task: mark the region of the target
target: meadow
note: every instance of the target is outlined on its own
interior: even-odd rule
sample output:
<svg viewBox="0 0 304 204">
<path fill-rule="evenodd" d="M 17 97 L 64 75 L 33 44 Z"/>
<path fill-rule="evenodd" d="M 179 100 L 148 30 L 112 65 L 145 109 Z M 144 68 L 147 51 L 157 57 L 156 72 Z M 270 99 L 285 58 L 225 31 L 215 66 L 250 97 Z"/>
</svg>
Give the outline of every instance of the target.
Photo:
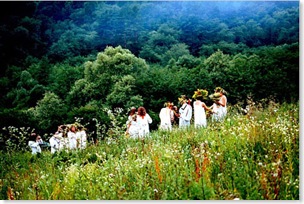
<svg viewBox="0 0 304 204">
<path fill-rule="evenodd" d="M 299 107 L 299 103 L 270 105 L 264 108 L 254 108 L 246 115 L 240 114 L 236 108 L 230 108 L 226 119 L 223 123 L 215 123 L 208 119 L 208 124 L 207 128 L 196 129 L 192 126 L 184 131 L 174 127 L 173 132 L 153 131 L 148 139 L 129 139 L 121 132 L 108 137 L 96 145 L 91 145 L 84 150 L 69 152 L 64 151 L 53 155 L 48 151 L 43 151 L 41 155 L 31 155 L 30 151 L 23 152 L 15 151 L 1 152 L 0 173 L 0 200 L 165 200 L 292 200 L 299 200 Z"/>
</svg>

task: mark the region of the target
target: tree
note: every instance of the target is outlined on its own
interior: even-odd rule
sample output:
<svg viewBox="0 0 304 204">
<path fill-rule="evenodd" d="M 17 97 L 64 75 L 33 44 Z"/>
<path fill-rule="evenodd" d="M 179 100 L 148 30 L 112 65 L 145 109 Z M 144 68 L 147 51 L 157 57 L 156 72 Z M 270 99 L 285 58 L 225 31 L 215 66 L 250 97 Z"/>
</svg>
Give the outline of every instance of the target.
<svg viewBox="0 0 304 204">
<path fill-rule="evenodd" d="M 56 129 L 57 126 L 64 123 L 64 119 L 67 113 L 67 109 L 65 105 L 61 99 L 55 94 L 51 92 L 47 92 L 42 99 L 38 101 L 37 106 L 33 109 L 28 110 L 32 113 L 32 115 L 36 120 L 37 124 L 39 128 L 44 130 L 49 131 Z"/>
<path fill-rule="evenodd" d="M 180 33 L 180 31 L 166 24 L 162 24 L 158 29 L 157 31 L 151 31 L 148 35 L 148 40 L 140 52 L 139 56 L 151 62 L 160 62 L 162 61 L 164 56 L 163 56 L 173 45 L 178 44 Z M 182 48 L 185 49 L 185 47 Z M 164 61 L 167 62 L 166 60 Z"/>
<path fill-rule="evenodd" d="M 190 56 L 190 51 L 189 53 L 188 46 L 186 44 L 182 43 L 180 43 L 172 45 L 170 49 L 165 52 L 163 58 L 163 64 L 168 64 L 169 60 L 174 59 L 176 62 L 180 57 L 185 56 Z"/>
<path fill-rule="evenodd" d="M 141 96 L 136 94 L 134 91 L 135 83 L 135 79 L 132 75 L 127 75 L 122 77 L 120 81 L 116 82 L 113 88 L 113 90 L 107 97 L 107 102 L 110 106 L 111 107 L 115 108 L 116 107 L 121 107 L 127 109 L 131 107 L 132 106 L 138 107 L 143 105 L 143 100 Z"/>
<path fill-rule="evenodd" d="M 72 66 L 66 63 L 58 63 L 52 66 L 48 65 L 51 67 L 50 73 L 48 77 L 48 82 L 49 82 L 48 86 L 49 90 L 57 95 L 62 99 L 66 99 L 70 91 L 72 86 L 74 86 L 75 82 L 80 79 L 83 78 L 83 73 L 84 67 L 82 66 Z"/>
<path fill-rule="evenodd" d="M 229 67 L 225 73 L 225 84 L 224 82 L 226 88 L 229 93 L 229 99 L 231 103 L 235 103 L 238 101 L 242 101 L 246 100 L 249 95 L 254 97 L 254 99 L 259 98 L 258 94 L 259 84 L 257 83 L 262 77 L 259 71 L 262 65 L 262 61 L 260 57 L 256 55 L 247 56 L 241 54 L 237 54 L 231 59 L 229 63 Z"/>
<path fill-rule="evenodd" d="M 218 51 L 214 53 L 204 61 L 204 65 L 209 72 L 210 72 L 210 76 L 212 79 L 214 85 L 217 86 L 223 86 L 225 79 L 225 74 L 229 67 L 230 57 L 229 55 L 225 55 L 222 51 L 218 50 Z"/>
<path fill-rule="evenodd" d="M 75 106 L 81 105 L 83 106 L 87 103 L 92 100 L 102 101 L 107 102 L 107 97 L 113 89 L 115 83 L 120 82 L 125 75 L 132 75 L 135 79 L 137 76 L 137 74 L 144 70 L 148 70 L 148 66 L 144 60 L 135 56 L 128 50 L 119 46 L 114 48 L 112 47 L 108 47 L 102 52 L 98 53 L 97 57 L 95 61 L 89 61 L 85 63 L 84 78 L 76 81 L 70 92 L 68 97 L 70 102 Z M 118 83 L 117 86 L 121 86 Z M 111 101 L 113 98 L 111 95 Z"/>
<path fill-rule="evenodd" d="M 28 71 L 24 70 L 25 71 L 22 71 L 20 76 L 20 80 L 15 88 L 13 88 L 9 93 L 8 91 L 7 98 L 12 101 L 12 105 L 16 107 L 21 108 L 33 107 L 36 105 L 36 101 L 42 98 L 43 95 L 45 91 L 45 87 L 39 84 L 38 83 L 32 76 Z"/>
</svg>

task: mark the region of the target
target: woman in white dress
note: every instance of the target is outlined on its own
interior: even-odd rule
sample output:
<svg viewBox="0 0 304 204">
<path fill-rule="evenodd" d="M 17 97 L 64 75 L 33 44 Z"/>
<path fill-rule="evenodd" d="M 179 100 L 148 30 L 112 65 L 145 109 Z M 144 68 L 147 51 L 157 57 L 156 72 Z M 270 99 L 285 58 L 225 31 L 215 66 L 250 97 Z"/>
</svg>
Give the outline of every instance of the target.
<svg viewBox="0 0 304 204">
<path fill-rule="evenodd" d="M 76 134 L 77 148 L 84 149 L 86 148 L 87 144 L 87 135 L 85 130 L 86 130 L 83 126 L 79 124 L 80 125 L 77 125 L 78 132 L 77 130 Z"/>
<path fill-rule="evenodd" d="M 148 135 L 149 135 L 150 131 L 149 128 L 149 124 L 153 123 L 152 122 L 152 119 L 148 113 L 147 113 L 145 108 L 143 107 L 139 107 L 138 110 L 137 117 L 136 121 L 137 120 L 138 129 L 139 133 L 138 132 L 139 137 L 144 137 Z"/>
<path fill-rule="evenodd" d="M 208 126 L 207 125 L 206 112 L 204 111 L 211 111 L 211 109 L 206 106 L 206 104 L 201 101 L 207 98 L 208 92 L 207 90 L 198 89 L 194 94 L 193 97 L 195 100 L 194 104 L 193 102 L 194 112 L 194 124 L 195 128 L 204 127 Z"/>
<path fill-rule="evenodd" d="M 133 115 L 132 116 L 132 121 L 129 122 L 128 127 L 128 131 L 130 138 L 138 138 L 139 132 L 139 130 L 137 122 L 137 115 L 135 114 Z"/>
<path fill-rule="evenodd" d="M 69 149 L 76 149 L 77 147 L 76 133 L 77 129 L 76 125 L 72 124 L 69 129 L 69 131 L 67 135 L 69 140 Z"/>
<path fill-rule="evenodd" d="M 62 149 L 66 149 L 68 148 L 69 140 L 67 137 L 68 126 L 66 125 L 59 125 L 57 131 L 49 140 L 51 148 L 51 152 L 52 154 L 56 152 L 57 151 L 61 151 Z"/>
<path fill-rule="evenodd" d="M 127 128 L 125 134 L 128 135 L 129 134 L 129 130 L 130 124 L 133 120 L 133 116 L 135 115 L 136 117 L 136 108 L 135 107 L 131 107 L 131 108 L 128 114 L 128 118 L 126 124 Z"/>
<path fill-rule="evenodd" d="M 213 115 L 212 116 L 212 120 L 215 121 L 223 121 L 227 114 L 227 97 L 225 96 L 226 92 L 225 90 L 220 87 L 216 87 L 215 92 L 212 96 L 211 98 L 214 102 L 212 106 L 209 108 L 212 108 Z"/>
<path fill-rule="evenodd" d="M 171 102 L 166 102 L 164 108 L 162 108 L 159 114 L 160 120 L 160 127 L 158 127 L 162 130 L 167 130 L 171 131 L 172 129 L 172 122 L 174 119 L 174 114 L 172 110 L 171 109 L 173 105 Z"/>
<path fill-rule="evenodd" d="M 62 138 L 63 133 L 56 132 L 49 140 L 51 147 L 51 153 L 53 154 L 57 151 L 61 151 L 59 150 L 63 149 L 63 145 L 61 144 L 61 140 L 63 140 L 63 136 Z"/>
</svg>

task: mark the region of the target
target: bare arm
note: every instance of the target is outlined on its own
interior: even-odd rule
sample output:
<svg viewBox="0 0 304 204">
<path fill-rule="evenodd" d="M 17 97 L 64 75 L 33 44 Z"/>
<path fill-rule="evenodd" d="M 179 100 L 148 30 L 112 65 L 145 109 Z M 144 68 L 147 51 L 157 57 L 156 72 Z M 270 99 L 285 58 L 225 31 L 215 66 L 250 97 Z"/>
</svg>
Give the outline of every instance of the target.
<svg viewBox="0 0 304 204">
<path fill-rule="evenodd" d="M 217 102 L 217 104 L 222 106 L 225 107 L 226 105 L 227 99 L 225 95 L 223 95 L 220 100 L 220 101 Z"/>
<path fill-rule="evenodd" d="M 206 110 L 208 111 L 212 111 L 211 108 L 208 108 L 205 103 L 202 103 L 202 107 Z"/>
</svg>

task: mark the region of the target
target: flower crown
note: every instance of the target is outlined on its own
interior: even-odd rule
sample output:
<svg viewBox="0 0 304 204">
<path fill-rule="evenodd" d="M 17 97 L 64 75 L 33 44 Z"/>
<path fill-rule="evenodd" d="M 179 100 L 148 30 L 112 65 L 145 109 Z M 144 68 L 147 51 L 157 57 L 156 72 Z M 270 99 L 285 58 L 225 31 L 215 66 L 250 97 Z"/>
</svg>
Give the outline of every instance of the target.
<svg viewBox="0 0 304 204">
<path fill-rule="evenodd" d="M 202 99 L 207 99 L 208 93 L 208 91 L 204 89 L 197 89 L 197 91 L 194 91 L 194 96 L 193 94 L 192 98 L 196 99 L 200 97 L 202 97 Z"/>
<path fill-rule="evenodd" d="M 220 87 L 216 87 L 214 90 L 214 92 L 222 92 L 223 90 L 224 89 Z"/>
<path fill-rule="evenodd" d="M 167 101 L 169 102 L 165 102 L 164 105 L 164 107 L 169 107 L 174 105 L 174 103 Z"/>
<path fill-rule="evenodd" d="M 185 95 L 180 95 L 182 96 L 178 98 L 179 103 L 181 103 L 181 104 L 185 102 L 183 101 L 187 101 L 187 96 Z"/>
<path fill-rule="evenodd" d="M 220 87 L 216 87 L 214 90 L 215 93 L 224 93 L 222 94 L 227 95 L 227 93 L 224 89 Z"/>
<path fill-rule="evenodd" d="M 219 93 L 216 93 L 209 95 L 209 98 L 214 101 L 219 101 L 221 97 L 221 94 Z"/>
</svg>

